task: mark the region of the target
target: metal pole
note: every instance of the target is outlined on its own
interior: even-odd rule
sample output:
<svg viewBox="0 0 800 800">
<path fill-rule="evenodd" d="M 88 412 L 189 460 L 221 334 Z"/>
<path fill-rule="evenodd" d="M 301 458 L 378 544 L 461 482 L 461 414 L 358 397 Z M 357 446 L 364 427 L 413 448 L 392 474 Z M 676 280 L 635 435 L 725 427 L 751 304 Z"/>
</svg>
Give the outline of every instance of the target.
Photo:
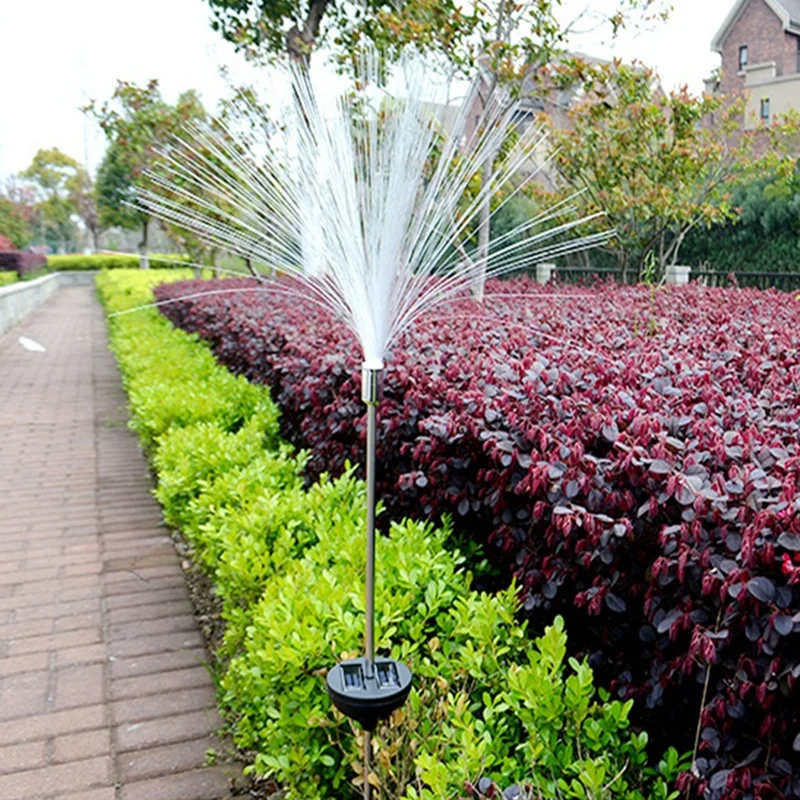
<svg viewBox="0 0 800 800">
<path fill-rule="evenodd" d="M 369 403 L 367 409 L 367 443 L 366 464 L 367 500 L 366 601 L 366 628 L 365 645 L 367 664 L 367 677 L 373 677 L 374 673 L 375 644 L 374 637 L 374 603 L 375 581 L 375 472 L 376 450 L 376 403 Z"/>
<path fill-rule="evenodd" d="M 366 364 L 362 365 L 362 398 L 367 406 L 366 477 L 367 489 L 366 530 L 366 601 L 365 606 L 366 616 L 365 649 L 367 678 L 372 678 L 374 674 L 375 641 L 374 632 L 375 553 L 375 484 L 377 409 L 379 390 L 379 379 L 381 367 Z"/>
<path fill-rule="evenodd" d="M 367 406 L 366 474 L 367 492 L 366 537 L 366 595 L 365 610 L 366 616 L 365 639 L 366 672 L 369 679 L 374 675 L 375 644 L 374 627 L 375 561 L 375 478 L 376 458 L 377 406 L 379 398 L 379 379 L 383 365 L 364 363 L 362 367 L 362 399 Z M 371 749 L 371 732 L 364 730 L 364 800 L 371 800 L 372 788 L 369 781 Z"/>
</svg>

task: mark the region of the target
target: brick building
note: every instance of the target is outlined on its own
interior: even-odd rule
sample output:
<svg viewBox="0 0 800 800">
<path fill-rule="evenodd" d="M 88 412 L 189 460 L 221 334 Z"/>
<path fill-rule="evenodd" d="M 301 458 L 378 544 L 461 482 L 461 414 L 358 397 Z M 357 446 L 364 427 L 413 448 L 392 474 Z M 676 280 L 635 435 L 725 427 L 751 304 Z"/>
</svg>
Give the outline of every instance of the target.
<svg viewBox="0 0 800 800">
<path fill-rule="evenodd" d="M 800 109 L 800 0 L 736 0 L 730 12 L 712 41 L 712 49 L 723 57 L 721 79 L 707 82 L 707 89 L 727 94 L 744 92 L 747 97 L 746 127 L 754 127 L 761 121 L 769 124 L 776 114 L 782 114 L 791 108 Z"/>
</svg>

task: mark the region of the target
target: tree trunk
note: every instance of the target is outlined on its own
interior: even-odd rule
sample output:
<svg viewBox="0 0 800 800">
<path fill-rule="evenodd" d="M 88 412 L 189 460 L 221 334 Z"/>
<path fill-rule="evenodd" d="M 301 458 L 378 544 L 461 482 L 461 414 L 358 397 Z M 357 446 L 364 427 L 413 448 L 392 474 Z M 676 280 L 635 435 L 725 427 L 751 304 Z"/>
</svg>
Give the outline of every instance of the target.
<svg viewBox="0 0 800 800">
<path fill-rule="evenodd" d="M 286 46 L 289 57 L 297 64 L 307 69 L 309 65 L 311 55 L 320 27 L 323 16 L 330 0 L 311 0 L 308 12 L 301 31 L 296 23 L 286 34 Z"/>
<path fill-rule="evenodd" d="M 486 276 L 489 251 L 490 236 L 491 194 L 487 192 L 484 202 L 482 202 L 479 213 L 478 246 L 476 257 L 477 270 L 471 288 L 472 297 L 479 302 L 483 302 L 485 291 Z M 493 154 L 490 154 L 484 163 L 481 174 L 481 192 L 485 192 L 490 184 L 493 176 Z"/>
<path fill-rule="evenodd" d="M 148 241 L 149 239 L 149 217 L 146 217 L 143 222 L 142 231 L 143 236 L 140 245 L 140 269 L 149 269 Z"/>
</svg>

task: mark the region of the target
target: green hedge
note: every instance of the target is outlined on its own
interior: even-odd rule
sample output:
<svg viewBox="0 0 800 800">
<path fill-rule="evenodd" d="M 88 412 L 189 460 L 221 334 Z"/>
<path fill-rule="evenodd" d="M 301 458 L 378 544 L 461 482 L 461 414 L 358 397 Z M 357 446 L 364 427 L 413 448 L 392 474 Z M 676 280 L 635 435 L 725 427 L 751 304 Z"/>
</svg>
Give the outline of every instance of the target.
<svg viewBox="0 0 800 800">
<path fill-rule="evenodd" d="M 47 266 L 50 271 L 71 271 L 117 269 L 138 269 L 140 265 L 140 256 L 134 255 L 93 254 L 88 255 L 80 254 L 72 255 L 52 255 L 47 257 Z M 176 262 L 186 262 L 188 257 L 177 254 L 150 254 L 150 268 L 175 268 Z"/>
<path fill-rule="evenodd" d="M 360 651 L 363 621 L 365 487 L 349 475 L 304 487 L 304 456 L 278 441 L 278 413 L 265 388 L 251 386 L 217 365 L 203 343 L 171 326 L 152 308 L 110 317 L 109 331 L 130 400 L 133 421 L 158 475 L 157 495 L 168 523 L 182 529 L 221 600 L 226 631 L 219 655 L 220 701 L 237 744 L 252 758 L 251 770 L 281 781 L 290 800 L 339 800 L 360 795 L 361 734 L 331 706 L 324 689 L 325 672 L 335 661 Z M 534 644 L 518 620 L 515 588 L 493 595 L 473 593 L 460 555 L 443 547 L 450 530 L 404 521 L 378 542 L 379 576 L 376 609 L 379 650 L 411 664 L 416 681 L 407 705 L 375 733 L 374 781 L 381 786 L 380 797 L 414 800 L 489 796 L 468 789 L 481 779 L 494 781 L 501 790 L 513 784 L 531 787 L 532 797 L 661 800 L 678 796 L 667 788 L 683 765 L 673 750 L 654 769 L 648 766 L 646 734 L 629 730 L 630 703 L 614 701 L 595 689 L 591 668 L 566 657 L 564 625 L 558 618 Z M 153 284 L 187 276 L 174 272 L 103 272 L 96 282 L 108 312 L 122 312 L 150 302 Z"/>
<path fill-rule="evenodd" d="M 0 271 L 0 287 L 9 285 L 14 283 L 18 281 L 18 277 L 16 272 L 8 271 Z"/>
</svg>

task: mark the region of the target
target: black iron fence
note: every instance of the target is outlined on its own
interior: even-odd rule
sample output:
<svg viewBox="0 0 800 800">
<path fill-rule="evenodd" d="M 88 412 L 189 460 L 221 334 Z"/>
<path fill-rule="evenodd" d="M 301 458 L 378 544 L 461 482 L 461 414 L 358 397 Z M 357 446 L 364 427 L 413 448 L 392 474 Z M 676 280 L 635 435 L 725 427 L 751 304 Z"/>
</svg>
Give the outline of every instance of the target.
<svg viewBox="0 0 800 800">
<path fill-rule="evenodd" d="M 728 273 L 698 270 L 693 269 L 690 277 L 692 281 L 696 281 L 712 287 L 723 287 L 735 285 L 741 288 L 755 288 L 765 290 L 771 288 L 786 292 L 795 292 L 800 291 L 800 273 L 770 272 L 740 272 Z"/>
<path fill-rule="evenodd" d="M 721 287 L 738 286 L 742 288 L 755 288 L 764 290 L 772 288 L 785 292 L 800 292 L 800 272 L 757 272 L 753 271 L 721 272 L 699 269 L 693 267 L 689 279 L 710 287 Z M 552 278 L 564 284 L 590 284 L 598 280 L 610 280 L 628 285 L 634 285 L 640 281 L 634 270 L 629 270 L 623 279 L 623 270 L 612 267 L 569 266 L 556 268 Z"/>
<path fill-rule="evenodd" d="M 617 283 L 623 283 L 627 285 L 634 285 L 638 282 L 636 274 L 633 270 L 628 271 L 623 281 L 623 270 L 619 268 L 602 267 L 570 266 L 568 267 L 558 267 L 553 274 L 554 279 L 564 284 L 580 284 L 591 283 L 597 280 L 611 280 Z"/>
</svg>

